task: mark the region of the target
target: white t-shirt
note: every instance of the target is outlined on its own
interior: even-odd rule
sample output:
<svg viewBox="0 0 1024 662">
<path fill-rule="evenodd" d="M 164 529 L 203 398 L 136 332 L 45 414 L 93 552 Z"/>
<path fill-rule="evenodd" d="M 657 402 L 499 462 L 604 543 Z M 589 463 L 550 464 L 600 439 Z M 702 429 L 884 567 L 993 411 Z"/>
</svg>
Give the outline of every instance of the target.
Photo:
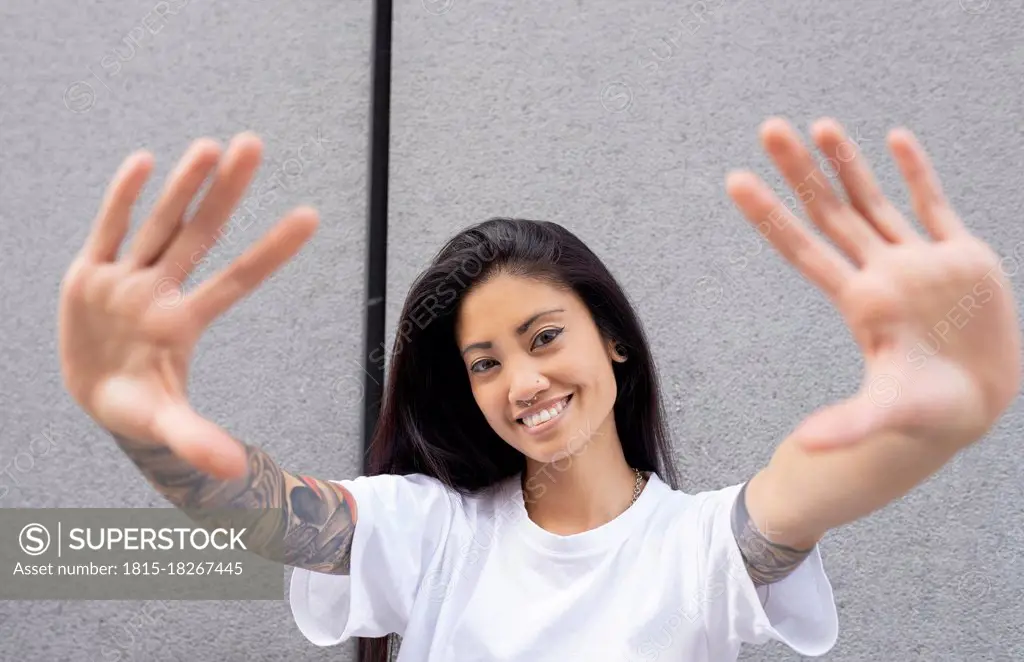
<svg viewBox="0 0 1024 662">
<path fill-rule="evenodd" d="M 744 567 L 731 528 L 731 508 L 742 484 L 692 495 L 672 489 L 654 473 L 636 502 L 615 519 L 593 530 L 569 536 L 554 535 L 535 524 L 526 514 L 519 475 L 504 481 L 473 497 L 462 497 L 431 477 L 415 474 L 405 476 L 383 475 L 336 481 L 353 493 L 359 511 L 351 551 L 351 575 L 341 576 L 294 569 L 290 585 L 290 607 L 300 631 L 316 646 L 333 646 L 354 636 L 377 637 L 393 632 L 402 636 L 399 662 L 567 662 L 638 662 L 645 661 L 730 662 L 737 659 L 741 642 L 759 644 L 775 638 L 805 656 L 822 656 L 837 640 L 838 620 L 833 594 L 817 547 L 791 575 L 766 589 L 755 587 Z"/>
</svg>

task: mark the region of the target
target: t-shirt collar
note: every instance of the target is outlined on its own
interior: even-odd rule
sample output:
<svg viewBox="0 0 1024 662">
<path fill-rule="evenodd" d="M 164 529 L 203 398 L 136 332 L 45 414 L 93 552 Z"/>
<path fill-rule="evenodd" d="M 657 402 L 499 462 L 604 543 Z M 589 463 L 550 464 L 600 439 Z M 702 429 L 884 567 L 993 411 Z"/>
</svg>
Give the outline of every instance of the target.
<svg viewBox="0 0 1024 662">
<path fill-rule="evenodd" d="M 612 520 L 594 529 L 571 535 L 560 535 L 545 530 L 530 519 L 526 510 L 522 487 L 522 475 L 518 474 L 508 480 L 504 491 L 506 499 L 510 499 L 514 510 L 516 532 L 534 547 L 557 555 L 577 555 L 606 549 L 618 545 L 646 519 L 668 486 L 652 471 L 642 492 L 632 505 Z"/>
</svg>

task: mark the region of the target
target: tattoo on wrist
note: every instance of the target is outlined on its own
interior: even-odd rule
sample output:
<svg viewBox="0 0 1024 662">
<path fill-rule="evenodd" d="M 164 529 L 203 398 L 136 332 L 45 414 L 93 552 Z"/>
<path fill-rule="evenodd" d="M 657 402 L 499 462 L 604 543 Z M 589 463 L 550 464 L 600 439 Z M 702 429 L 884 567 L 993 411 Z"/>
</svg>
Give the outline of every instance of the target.
<svg viewBox="0 0 1024 662">
<path fill-rule="evenodd" d="M 348 574 L 354 525 L 349 494 L 340 486 L 307 476 L 290 474 L 280 469 L 270 456 L 258 448 L 245 444 L 249 468 L 245 475 L 235 480 L 221 480 L 197 470 L 165 447 L 141 443 L 112 433 L 118 444 L 149 481 L 169 502 L 186 511 L 203 525 L 202 510 L 241 509 L 264 512 L 246 545 L 256 554 L 288 565 L 327 573 Z"/>
<path fill-rule="evenodd" d="M 794 571 L 814 549 L 799 550 L 773 542 L 759 530 L 747 511 L 745 499 L 747 485 L 744 484 L 735 501 L 732 513 L 732 530 L 749 575 L 756 586 L 768 585 L 783 579 Z"/>
</svg>

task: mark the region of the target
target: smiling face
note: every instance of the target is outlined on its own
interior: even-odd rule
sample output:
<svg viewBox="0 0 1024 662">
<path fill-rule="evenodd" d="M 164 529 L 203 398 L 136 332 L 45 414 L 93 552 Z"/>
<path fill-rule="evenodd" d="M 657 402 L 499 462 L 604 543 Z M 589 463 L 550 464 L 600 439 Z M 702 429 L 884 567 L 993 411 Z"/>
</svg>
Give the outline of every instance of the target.
<svg viewBox="0 0 1024 662">
<path fill-rule="evenodd" d="M 583 301 L 572 290 L 562 290 L 536 280 L 502 274 L 471 290 L 462 301 L 455 327 L 457 341 L 476 402 L 492 429 L 505 441 L 531 459 L 544 464 L 560 458 L 567 452 L 577 453 L 590 439 L 614 430 L 612 411 L 617 391 L 611 361 L 616 360 L 612 342 L 602 337 Z"/>
</svg>

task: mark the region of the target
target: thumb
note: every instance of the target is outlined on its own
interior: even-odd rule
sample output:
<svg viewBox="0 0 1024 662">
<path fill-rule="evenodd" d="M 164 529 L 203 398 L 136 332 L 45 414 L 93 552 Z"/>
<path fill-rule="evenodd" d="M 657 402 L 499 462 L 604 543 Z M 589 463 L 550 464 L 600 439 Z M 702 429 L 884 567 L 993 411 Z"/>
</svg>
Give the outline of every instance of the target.
<svg viewBox="0 0 1024 662">
<path fill-rule="evenodd" d="M 883 430 L 892 427 L 895 421 L 895 398 L 889 399 L 880 398 L 869 388 L 855 396 L 835 404 L 819 409 L 798 425 L 791 435 L 796 438 L 803 447 L 809 450 L 822 450 L 851 445 Z"/>
<path fill-rule="evenodd" d="M 178 403 L 163 408 L 153 417 L 152 424 L 154 437 L 163 441 L 174 454 L 197 469 L 218 478 L 228 480 L 242 477 L 247 469 L 247 458 L 244 446 L 216 424 L 200 416 L 186 403 Z"/>
</svg>

